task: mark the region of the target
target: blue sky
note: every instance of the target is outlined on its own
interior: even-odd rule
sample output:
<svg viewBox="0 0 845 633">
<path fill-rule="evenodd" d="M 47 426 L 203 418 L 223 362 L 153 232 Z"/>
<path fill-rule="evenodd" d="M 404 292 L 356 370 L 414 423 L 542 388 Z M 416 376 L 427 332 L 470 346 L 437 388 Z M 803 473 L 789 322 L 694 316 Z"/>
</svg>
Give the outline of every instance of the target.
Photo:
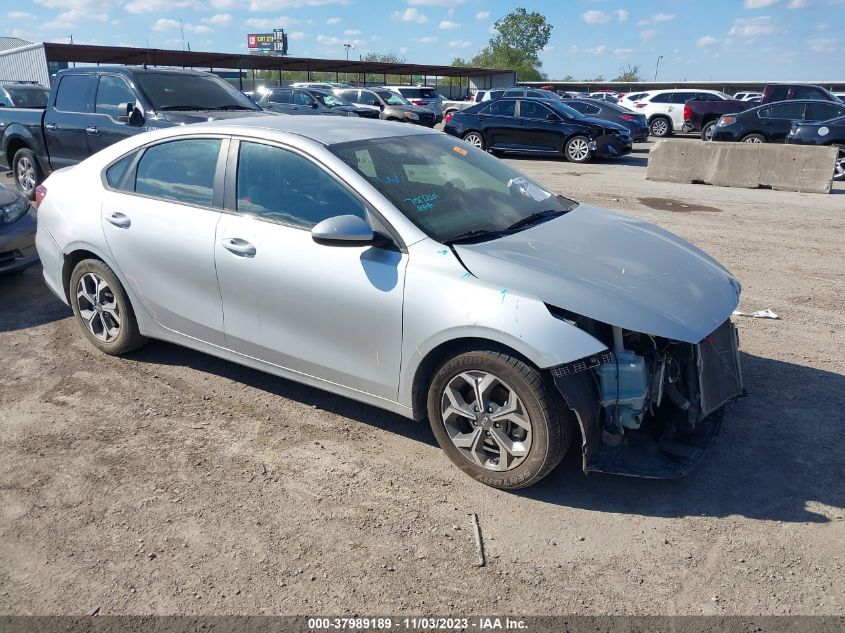
<svg viewBox="0 0 845 633">
<path fill-rule="evenodd" d="M 494 0 L 201 0 L 0 0 L 0 35 L 12 35 L 35 41 L 66 41 L 71 33 L 76 43 L 182 48 L 179 20 L 192 50 L 244 51 L 247 33 L 283 28 L 290 34 L 290 55 L 335 58 L 345 57 L 344 42 L 356 45 L 349 55 L 393 51 L 417 63 L 449 63 L 456 56 L 469 58 L 489 41 L 493 22 L 518 6 L 543 13 L 555 27 L 548 48 L 540 54 L 546 71 L 551 78 L 572 74 L 578 78 L 602 74 L 610 79 L 626 64 L 638 64 L 646 77 L 653 78 L 657 57 L 662 55 L 659 78 L 667 80 L 844 80 L 845 76 L 845 0 L 576 0 L 515 3 Z"/>
</svg>

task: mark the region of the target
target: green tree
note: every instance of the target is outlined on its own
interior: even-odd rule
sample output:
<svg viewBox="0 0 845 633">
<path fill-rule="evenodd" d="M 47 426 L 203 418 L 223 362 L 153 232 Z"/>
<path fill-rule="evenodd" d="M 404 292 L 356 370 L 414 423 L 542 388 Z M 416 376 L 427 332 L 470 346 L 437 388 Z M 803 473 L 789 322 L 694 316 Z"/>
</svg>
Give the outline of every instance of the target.
<svg viewBox="0 0 845 633">
<path fill-rule="evenodd" d="M 535 12 L 528 13 L 524 8 L 519 8 L 494 23 L 496 33 L 482 50 L 468 61 L 457 57 L 451 65 L 509 69 L 516 70 L 518 81 L 537 81 L 546 78 L 541 71 L 542 64 L 538 57 L 539 52 L 547 45 L 553 28 L 542 14 Z"/>
<path fill-rule="evenodd" d="M 618 82 L 637 82 L 642 81 L 640 74 L 640 67 L 637 65 L 632 65 L 630 64 L 626 67 L 621 67 L 619 71 L 621 73 L 611 81 Z"/>
<path fill-rule="evenodd" d="M 397 64 L 406 63 L 406 58 L 401 56 L 394 52 L 379 53 L 375 52 L 371 52 L 360 57 L 361 61 L 368 62 L 399 63 Z"/>
</svg>

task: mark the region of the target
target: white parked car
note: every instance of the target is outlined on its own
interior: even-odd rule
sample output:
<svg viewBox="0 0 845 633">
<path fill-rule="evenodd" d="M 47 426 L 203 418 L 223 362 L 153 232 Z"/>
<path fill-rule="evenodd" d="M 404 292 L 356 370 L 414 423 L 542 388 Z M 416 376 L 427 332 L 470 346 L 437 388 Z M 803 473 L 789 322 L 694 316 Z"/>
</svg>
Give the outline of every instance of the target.
<svg viewBox="0 0 845 633">
<path fill-rule="evenodd" d="M 655 91 L 639 91 L 626 94 L 619 98 L 617 104 L 631 110 L 636 110 L 635 104 L 640 101 L 643 100 Z"/>
<path fill-rule="evenodd" d="M 715 100 L 731 100 L 730 96 L 720 91 L 692 89 L 655 90 L 634 103 L 634 110 L 645 115 L 649 123 L 651 135 L 657 137 L 666 137 L 683 128 L 684 122 L 684 104 L 690 99 Z"/>
<path fill-rule="evenodd" d="M 762 98 L 763 94 L 762 92 L 738 92 L 734 94 L 733 98 L 737 100 L 744 101 L 748 101 L 755 98 Z"/>
</svg>

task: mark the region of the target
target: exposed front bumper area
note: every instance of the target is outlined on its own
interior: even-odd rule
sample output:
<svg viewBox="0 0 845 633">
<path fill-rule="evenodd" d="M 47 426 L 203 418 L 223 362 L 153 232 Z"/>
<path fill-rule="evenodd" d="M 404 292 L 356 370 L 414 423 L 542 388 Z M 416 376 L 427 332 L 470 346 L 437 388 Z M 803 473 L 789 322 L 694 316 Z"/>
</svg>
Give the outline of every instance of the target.
<svg viewBox="0 0 845 633">
<path fill-rule="evenodd" d="M 37 224 L 37 219 L 35 211 L 31 209 L 28 213 L 12 225 L 0 227 L 0 274 L 19 271 L 24 269 L 38 262 L 38 255 L 35 245 L 35 239 Z"/>
<path fill-rule="evenodd" d="M 744 395 L 736 327 L 728 320 L 696 345 L 654 340 L 654 354 L 644 356 L 648 367 L 648 377 L 643 398 L 632 397 L 626 390 L 625 365 L 619 361 L 631 355 L 626 352 L 607 352 L 550 370 L 556 385 L 581 428 L 583 440 L 582 450 L 583 470 L 657 479 L 679 478 L 688 474 L 704 454 L 720 429 L 725 405 Z M 602 399 L 602 375 L 610 377 L 609 384 L 617 383 L 615 400 Z"/>
<path fill-rule="evenodd" d="M 632 151 L 632 140 L 630 136 L 624 137 L 609 135 L 603 135 L 596 138 L 594 142 L 595 146 L 594 156 L 601 158 L 613 158 L 625 155 Z"/>
</svg>

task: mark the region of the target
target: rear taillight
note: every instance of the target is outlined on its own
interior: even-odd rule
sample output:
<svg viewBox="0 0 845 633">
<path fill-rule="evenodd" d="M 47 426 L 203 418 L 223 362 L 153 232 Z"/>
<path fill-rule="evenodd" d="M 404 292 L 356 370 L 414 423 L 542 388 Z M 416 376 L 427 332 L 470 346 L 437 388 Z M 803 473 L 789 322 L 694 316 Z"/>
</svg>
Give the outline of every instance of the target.
<svg viewBox="0 0 845 633">
<path fill-rule="evenodd" d="M 630 121 L 636 120 L 637 116 L 633 115 L 623 114 L 621 116 L 623 120 Z"/>
<path fill-rule="evenodd" d="M 685 120 L 687 120 L 691 119 L 692 115 L 692 109 L 690 105 L 689 104 L 685 104 L 683 112 L 683 116 Z"/>
<path fill-rule="evenodd" d="M 43 184 L 36 187 L 35 192 L 35 196 L 34 205 L 37 209 L 43 201 L 47 194 L 47 189 Z"/>
<path fill-rule="evenodd" d="M 444 123 L 446 123 L 450 122 L 453 116 L 453 113 L 447 113 L 444 118 Z"/>
<path fill-rule="evenodd" d="M 633 105 L 637 108 L 642 108 L 646 107 L 647 104 L 643 103 L 636 103 Z"/>
</svg>

